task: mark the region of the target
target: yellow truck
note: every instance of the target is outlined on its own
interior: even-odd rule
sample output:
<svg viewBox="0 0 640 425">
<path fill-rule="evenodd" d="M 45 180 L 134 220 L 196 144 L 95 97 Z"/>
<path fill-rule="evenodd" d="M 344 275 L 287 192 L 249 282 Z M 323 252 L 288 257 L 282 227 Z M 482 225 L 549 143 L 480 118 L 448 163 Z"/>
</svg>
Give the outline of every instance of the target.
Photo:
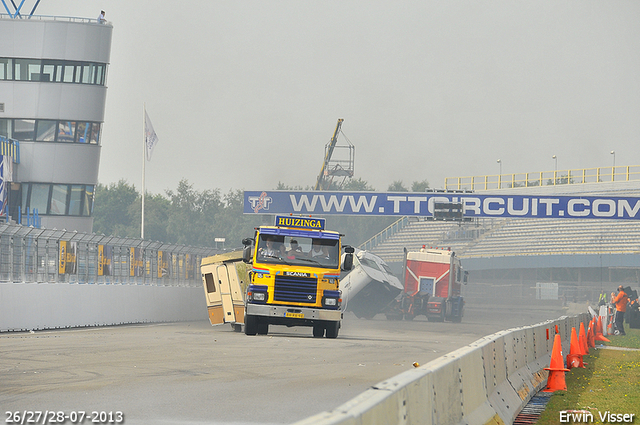
<svg viewBox="0 0 640 425">
<path fill-rule="evenodd" d="M 254 237 L 244 239 L 243 261 L 251 265 L 250 280 L 246 293 L 244 315 L 244 330 L 246 335 L 268 335 L 269 325 L 302 326 L 313 327 L 313 337 L 337 338 L 343 314 L 341 307 L 341 293 L 339 286 L 341 270 L 350 270 L 353 263 L 353 247 L 341 245 L 341 233 L 325 230 L 325 220 L 321 218 L 288 216 L 276 216 L 274 226 L 261 226 L 255 229 Z M 346 255 L 341 255 L 343 248 Z"/>
</svg>

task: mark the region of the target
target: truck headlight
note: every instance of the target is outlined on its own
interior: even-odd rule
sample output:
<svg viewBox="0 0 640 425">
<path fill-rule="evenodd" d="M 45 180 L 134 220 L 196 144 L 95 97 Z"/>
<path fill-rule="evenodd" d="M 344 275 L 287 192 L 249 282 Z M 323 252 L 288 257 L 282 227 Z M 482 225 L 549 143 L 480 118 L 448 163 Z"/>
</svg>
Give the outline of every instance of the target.
<svg viewBox="0 0 640 425">
<path fill-rule="evenodd" d="M 247 293 L 247 300 L 250 302 L 266 303 L 268 299 L 268 287 L 264 285 L 249 285 Z"/>
<path fill-rule="evenodd" d="M 336 306 L 337 304 L 337 299 L 335 298 L 325 298 L 325 305 L 328 306 Z"/>
</svg>

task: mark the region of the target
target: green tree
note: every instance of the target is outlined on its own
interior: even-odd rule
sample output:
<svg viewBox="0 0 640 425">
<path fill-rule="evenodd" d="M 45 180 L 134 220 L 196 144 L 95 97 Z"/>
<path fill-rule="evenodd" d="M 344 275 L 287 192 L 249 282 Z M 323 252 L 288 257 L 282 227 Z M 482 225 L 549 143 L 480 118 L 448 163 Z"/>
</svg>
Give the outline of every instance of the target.
<svg viewBox="0 0 640 425">
<path fill-rule="evenodd" d="M 223 206 L 219 189 L 197 192 L 187 180 L 183 179 L 179 183 L 175 192 L 167 189 L 166 193 L 170 202 L 167 224 L 167 235 L 169 242 L 188 245 L 201 246 L 214 246 L 215 228 L 215 216 Z"/>
<path fill-rule="evenodd" d="M 271 216 L 261 215 L 243 214 L 244 200 L 244 195 L 242 190 L 230 190 L 224 197 L 224 208 L 220 209 L 215 218 L 216 237 L 225 237 L 225 247 L 230 248 L 237 248 L 242 247 L 242 239 L 253 236 L 253 229 L 258 226 L 264 223 L 273 224 L 273 220 Z M 279 189 L 283 191 L 289 189 Z"/>
<path fill-rule="evenodd" d="M 412 183 L 411 190 L 413 192 L 423 192 L 430 187 L 428 182 L 425 178 L 425 180 L 419 181 L 415 181 Z"/>
<path fill-rule="evenodd" d="M 396 180 L 391 184 L 389 185 L 387 190 L 391 192 L 407 192 L 410 190 L 404 186 L 402 181 L 400 180 Z"/>
<path fill-rule="evenodd" d="M 152 195 L 147 193 L 145 199 L 145 231 L 144 233 L 145 239 L 164 242 L 168 242 L 167 231 L 167 222 L 169 214 L 170 205 L 170 201 L 161 194 Z M 129 216 L 132 220 L 130 227 L 132 229 L 127 236 L 132 237 L 139 238 L 141 233 L 140 231 L 141 219 L 141 200 L 139 196 L 134 203 L 129 208 Z"/>
<path fill-rule="evenodd" d="M 365 181 L 360 178 L 356 179 L 353 178 L 348 180 L 348 181 L 343 187 L 342 191 L 375 191 L 375 188 L 369 185 L 369 183 Z"/>
<path fill-rule="evenodd" d="M 125 180 L 121 180 L 117 183 L 112 183 L 107 186 L 100 184 L 97 185 L 93 212 L 94 221 L 93 228 L 93 232 L 123 237 L 133 236 L 136 233 L 131 227 L 136 225 L 130 214 L 130 207 L 139 199 L 139 195 L 134 186 L 129 184 Z"/>
</svg>

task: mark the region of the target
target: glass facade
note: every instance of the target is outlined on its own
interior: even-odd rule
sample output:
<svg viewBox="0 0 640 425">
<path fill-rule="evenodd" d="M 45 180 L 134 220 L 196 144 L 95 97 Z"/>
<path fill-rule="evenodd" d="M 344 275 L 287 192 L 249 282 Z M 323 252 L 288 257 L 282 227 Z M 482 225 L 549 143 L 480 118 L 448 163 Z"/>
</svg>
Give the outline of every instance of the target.
<svg viewBox="0 0 640 425">
<path fill-rule="evenodd" d="M 0 58 L 0 80 L 45 82 L 103 85 L 105 84 L 106 64 L 76 61 L 40 59 L 6 58 Z"/>
<path fill-rule="evenodd" d="M 82 143 L 99 144 L 100 139 L 101 123 L 96 122 L 74 121 L 37 120 L 29 119 L 4 119 L 0 118 L 0 135 L 20 141 L 56 142 L 71 143 Z"/>
<path fill-rule="evenodd" d="M 21 183 L 21 204 L 23 212 L 37 210 L 39 215 L 90 216 L 93 208 L 94 190 L 94 185 L 60 184 L 32 183 Z"/>
</svg>

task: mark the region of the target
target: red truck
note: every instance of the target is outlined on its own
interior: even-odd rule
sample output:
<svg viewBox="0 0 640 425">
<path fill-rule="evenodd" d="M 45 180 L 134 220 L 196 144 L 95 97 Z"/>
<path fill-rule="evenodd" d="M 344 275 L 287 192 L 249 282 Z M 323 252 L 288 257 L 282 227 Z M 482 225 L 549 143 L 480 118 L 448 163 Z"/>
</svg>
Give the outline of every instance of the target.
<svg viewBox="0 0 640 425">
<path fill-rule="evenodd" d="M 464 312 L 464 300 L 461 294 L 461 286 L 468 282 L 468 273 L 462 268 L 460 260 L 452 250 L 424 248 L 417 252 L 407 252 L 406 248 L 403 273 L 404 290 L 387 312 L 387 318 L 391 320 L 411 320 L 418 315 L 425 315 L 429 321 L 444 321 L 461 322 Z"/>
</svg>

